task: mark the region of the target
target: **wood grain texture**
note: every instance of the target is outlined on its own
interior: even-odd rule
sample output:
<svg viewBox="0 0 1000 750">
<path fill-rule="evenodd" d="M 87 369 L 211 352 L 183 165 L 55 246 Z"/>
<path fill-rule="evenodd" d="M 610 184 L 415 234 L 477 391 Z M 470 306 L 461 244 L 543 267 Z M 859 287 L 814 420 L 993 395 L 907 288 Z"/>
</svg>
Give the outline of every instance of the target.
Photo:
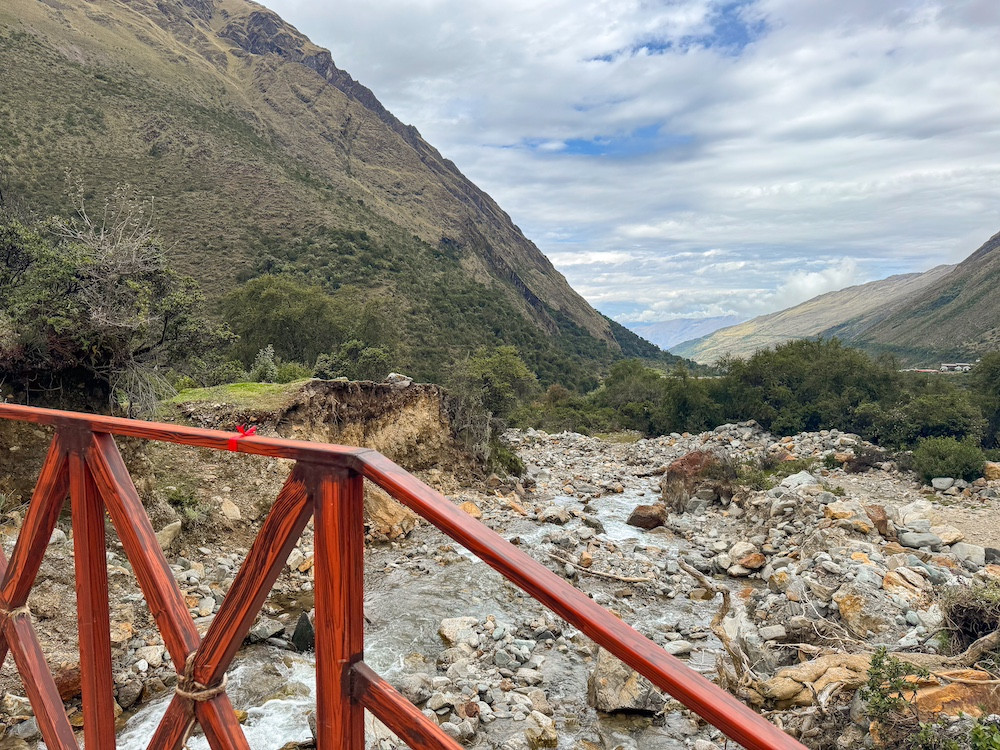
<svg viewBox="0 0 1000 750">
<path fill-rule="evenodd" d="M 12 618 L 4 616 L 3 629 L 37 721 L 41 733 L 47 747 L 60 750 L 79 750 L 72 728 L 65 713 L 65 709 L 28 615 L 20 615 Z"/>
<path fill-rule="evenodd" d="M 207 701 L 198 703 L 194 706 L 196 715 L 210 746 L 214 750 L 251 750 L 227 694 L 223 693 Z"/>
<path fill-rule="evenodd" d="M 7 404 L 0 404 L 0 419 L 6 419 L 139 438 L 218 450 L 228 450 L 229 442 L 237 433 L 171 424 L 151 422 L 83 413 Z M 304 460 L 348 468 L 359 468 L 358 456 L 368 449 L 277 438 L 260 437 L 256 435 L 238 439 L 235 452 L 296 460 Z"/>
<path fill-rule="evenodd" d="M 68 461 L 63 439 L 57 434 L 51 443 L 34 490 L 16 543 L 0 589 L 0 596 L 12 609 L 23 605 L 34 582 L 66 497 L 69 485 Z"/>
<path fill-rule="evenodd" d="M 187 735 L 188 730 L 195 721 L 193 709 L 190 701 L 181 698 L 175 694 L 147 746 L 148 750 L 179 750 Z"/>
<path fill-rule="evenodd" d="M 114 683 L 112 673 L 108 584 L 104 508 L 85 458 L 84 445 L 69 455 L 70 488 L 74 542 L 75 579 L 81 675 L 81 690 L 85 743 L 86 747 L 98 750 L 111 750 L 115 749 Z"/>
<path fill-rule="evenodd" d="M 352 668 L 353 678 L 352 690 L 355 698 L 399 737 L 412 748 L 429 748 L 435 750 L 462 750 L 462 746 L 443 732 L 435 723 L 431 721 L 415 706 L 363 662 L 359 662 Z"/>
<path fill-rule="evenodd" d="M 297 467 L 288 478 L 269 512 L 229 590 L 206 634 L 195 661 L 194 675 L 198 682 L 208 685 L 214 684 L 221 679 L 252 626 L 256 616 L 284 566 L 312 513 L 312 506 L 301 477 L 301 472 Z"/>
<path fill-rule="evenodd" d="M 200 638 L 177 584 L 156 538 L 155 533 L 113 438 L 107 434 L 96 434 L 88 452 L 88 465 L 129 560 L 176 669 L 182 669 L 189 654 L 199 647 Z"/>
<path fill-rule="evenodd" d="M 321 750 L 364 750 L 364 714 L 362 706 L 350 698 L 351 667 L 363 659 L 363 557 L 364 553 L 363 488 L 361 475 L 353 472 L 327 470 L 315 467 L 306 479 L 314 505 L 314 515 L 317 694 L 317 747 Z"/>
<path fill-rule="evenodd" d="M 745 747 L 754 750 L 803 750 L 803 746 L 724 690 L 715 685 L 611 614 L 550 570 L 462 511 L 441 495 L 380 454 L 371 451 L 363 456 L 365 476 L 475 554 L 527 593 L 569 622 L 676 699 Z"/>
</svg>

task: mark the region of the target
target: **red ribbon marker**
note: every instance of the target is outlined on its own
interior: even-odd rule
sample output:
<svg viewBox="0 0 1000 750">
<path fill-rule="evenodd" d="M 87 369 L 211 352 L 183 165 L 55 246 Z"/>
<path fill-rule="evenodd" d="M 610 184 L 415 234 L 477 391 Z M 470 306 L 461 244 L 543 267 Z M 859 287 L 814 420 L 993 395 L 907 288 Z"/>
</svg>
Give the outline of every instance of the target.
<svg viewBox="0 0 1000 750">
<path fill-rule="evenodd" d="M 239 435 L 230 438 L 228 444 L 228 450 L 233 452 L 237 451 L 237 443 L 241 438 L 252 436 L 256 434 L 257 426 L 252 426 L 248 428 L 239 425 L 237 428 Z"/>
</svg>

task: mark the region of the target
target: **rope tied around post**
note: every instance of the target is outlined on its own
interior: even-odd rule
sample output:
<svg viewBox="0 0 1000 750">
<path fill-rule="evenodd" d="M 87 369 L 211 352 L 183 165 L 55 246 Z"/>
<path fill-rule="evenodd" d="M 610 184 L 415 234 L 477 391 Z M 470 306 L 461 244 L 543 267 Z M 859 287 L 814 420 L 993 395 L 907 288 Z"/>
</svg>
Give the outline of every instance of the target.
<svg viewBox="0 0 1000 750">
<path fill-rule="evenodd" d="M 21 606 L 11 610 L 0 608 L 0 616 L 6 617 L 8 619 L 13 619 L 20 616 L 24 616 L 30 618 L 31 612 L 27 604 Z"/>
<path fill-rule="evenodd" d="M 226 691 L 228 680 L 228 676 L 224 674 L 222 678 L 217 684 L 210 686 L 197 682 L 193 677 L 194 661 L 197 652 L 192 652 L 188 657 L 185 663 L 184 672 L 178 676 L 178 680 L 175 691 L 178 696 L 196 702 L 203 702 L 211 699 Z"/>
</svg>

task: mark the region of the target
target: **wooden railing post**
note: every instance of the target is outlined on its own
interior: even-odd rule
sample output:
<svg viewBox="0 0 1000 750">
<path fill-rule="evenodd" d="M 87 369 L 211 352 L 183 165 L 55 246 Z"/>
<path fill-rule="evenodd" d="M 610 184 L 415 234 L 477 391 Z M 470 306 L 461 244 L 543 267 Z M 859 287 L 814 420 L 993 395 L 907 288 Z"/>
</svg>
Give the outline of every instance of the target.
<svg viewBox="0 0 1000 750">
<path fill-rule="evenodd" d="M 88 430 L 70 434 L 69 473 L 73 531 L 82 697 L 85 745 L 96 750 L 113 750 L 115 746 L 114 706 L 109 613 L 109 592 L 106 554 L 105 509 L 86 461 L 86 452 L 91 435 Z"/>
<path fill-rule="evenodd" d="M 317 692 L 317 746 L 319 750 L 364 750 L 364 708 L 352 698 L 351 682 L 353 665 L 363 659 L 363 559 L 364 554 L 363 481 L 361 475 L 351 470 L 314 467 L 311 483 L 314 508 L 315 576 Z"/>
</svg>

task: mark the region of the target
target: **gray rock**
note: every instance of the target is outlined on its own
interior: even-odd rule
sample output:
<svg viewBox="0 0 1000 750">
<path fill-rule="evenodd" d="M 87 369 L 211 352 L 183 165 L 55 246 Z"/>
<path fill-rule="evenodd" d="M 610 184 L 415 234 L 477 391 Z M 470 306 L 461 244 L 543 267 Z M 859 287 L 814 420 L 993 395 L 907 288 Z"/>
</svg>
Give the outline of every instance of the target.
<svg viewBox="0 0 1000 750">
<path fill-rule="evenodd" d="M 986 565 L 986 549 L 981 546 L 964 542 L 957 542 L 950 546 L 952 554 L 960 561 L 973 563 L 977 568 Z"/>
<path fill-rule="evenodd" d="M 541 510 L 538 514 L 538 520 L 542 522 L 550 523 L 558 525 L 563 525 L 569 522 L 570 518 L 569 514 L 563 507 L 556 505 L 549 505 Z"/>
<path fill-rule="evenodd" d="M 418 705 L 428 700 L 433 693 L 432 688 L 432 684 L 427 674 L 423 673 L 415 673 L 413 674 L 403 674 L 394 680 L 394 687 L 408 700 L 416 705 Z"/>
<path fill-rule="evenodd" d="M 652 684 L 605 649 L 599 648 L 594 668 L 588 680 L 588 703 L 597 710 L 609 713 L 621 711 L 652 714 L 662 709 L 664 701 L 660 693 Z"/>
<path fill-rule="evenodd" d="M 294 648 L 300 652 L 312 651 L 315 647 L 315 632 L 313 624 L 307 612 L 301 612 L 290 640 Z"/>
<path fill-rule="evenodd" d="M 931 484 L 934 489 L 941 491 L 949 489 L 954 485 L 955 481 L 953 478 L 947 477 L 936 477 L 931 479 Z"/>
<path fill-rule="evenodd" d="M 779 484 L 783 487 L 790 489 L 794 489 L 805 486 L 818 485 L 819 481 L 811 474 L 807 471 L 802 471 L 787 477 Z"/>
<path fill-rule="evenodd" d="M 250 632 L 249 637 L 251 642 L 263 641 L 279 634 L 283 632 L 285 627 L 281 622 L 270 618 L 262 617 L 253 627 Z"/>
<path fill-rule="evenodd" d="M 117 697 L 117 701 L 121 708 L 127 710 L 136 704 L 142 694 L 143 684 L 140 679 L 135 679 L 127 682 L 118 689 Z"/>
<path fill-rule="evenodd" d="M 664 650 L 671 655 L 677 656 L 690 653 L 693 647 L 691 643 L 685 640 L 678 640 L 667 643 L 664 647 Z"/>
<path fill-rule="evenodd" d="M 782 625 L 772 625 L 759 628 L 759 633 L 760 637 L 765 640 L 784 640 L 787 636 L 786 628 Z"/>
<path fill-rule="evenodd" d="M 475 617 L 465 616 L 466 617 L 446 618 L 441 621 L 439 628 L 438 633 L 447 645 L 452 646 L 456 645 L 461 642 L 469 640 L 470 636 L 474 634 L 474 629 L 479 623 L 479 619 Z"/>
<path fill-rule="evenodd" d="M 933 551 L 939 551 L 942 545 L 942 540 L 937 535 L 930 532 L 902 531 L 898 536 L 899 542 L 902 546 L 912 548 L 918 549 L 922 547 L 928 547 Z"/>
</svg>

